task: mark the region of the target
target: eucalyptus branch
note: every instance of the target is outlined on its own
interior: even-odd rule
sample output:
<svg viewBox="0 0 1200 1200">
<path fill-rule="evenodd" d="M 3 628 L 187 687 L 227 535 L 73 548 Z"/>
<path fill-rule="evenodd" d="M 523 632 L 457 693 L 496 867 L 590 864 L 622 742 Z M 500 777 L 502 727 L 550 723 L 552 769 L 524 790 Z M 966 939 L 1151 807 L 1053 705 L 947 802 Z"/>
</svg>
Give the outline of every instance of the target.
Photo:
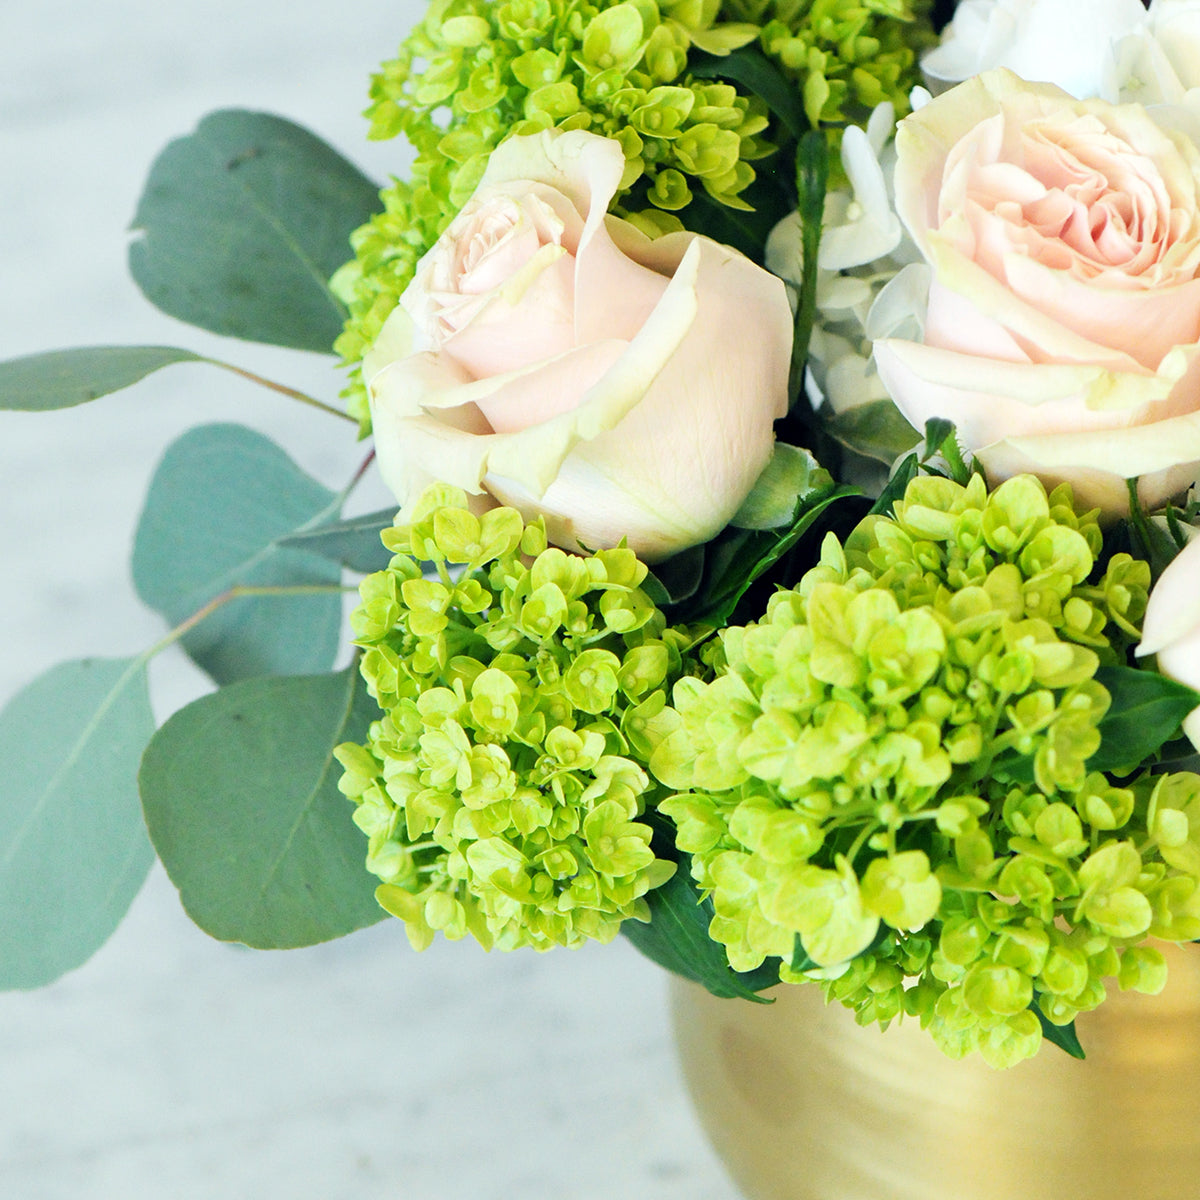
<svg viewBox="0 0 1200 1200">
<path fill-rule="evenodd" d="M 354 418 L 344 411 L 288 386 L 266 378 L 238 366 L 215 359 L 207 358 L 203 361 L 243 377 L 250 381 L 288 397 L 342 419 L 357 424 Z"/>
<path fill-rule="evenodd" d="M 235 585 L 214 597 L 199 609 L 170 630 L 165 636 L 142 653 L 136 661 L 145 663 L 175 643 L 210 616 L 232 600 L 248 597 L 309 595 L 352 592 L 358 590 L 354 585 L 331 584 L 292 585 Z"/>
<path fill-rule="evenodd" d="M 339 494 L 337 502 L 339 507 L 343 503 L 362 480 L 375 458 L 375 450 L 372 448 L 349 481 Z"/>
</svg>

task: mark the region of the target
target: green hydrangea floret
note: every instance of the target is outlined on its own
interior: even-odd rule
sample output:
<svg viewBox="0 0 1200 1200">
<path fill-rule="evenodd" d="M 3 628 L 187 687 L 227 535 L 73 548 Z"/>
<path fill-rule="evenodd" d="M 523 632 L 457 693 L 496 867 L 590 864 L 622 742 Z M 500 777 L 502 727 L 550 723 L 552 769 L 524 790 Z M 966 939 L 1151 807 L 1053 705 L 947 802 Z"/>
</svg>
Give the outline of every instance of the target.
<svg viewBox="0 0 1200 1200">
<path fill-rule="evenodd" d="M 1104 1000 L 1106 976 L 1124 986 L 1157 991 L 1166 976 L 1161 954 L 1146 939 L 1190 940 L 1200 932 L 1200 776 L 1150 773 L 1118 784 L 1088 768 L 1111 697 L 1095 676 L 1100 663 L 1122 661 L 1145 608 L 1148 567 L 1120 553 L 1098 568 L 1101 537 L 1095 514 L 1076 514 L 1067 486 L 1049 493 L 1033 477 L 1016 477 L 989 493 L 978 475 L 966 487 L 939 477 L 916 478 L 890 516 L 868 517 L 843 544 L 829 534 L 819 560 L 794 589 L 775 594 L 762 621 L 723 631 L 715 679 L 680 679 L 672 698 L 681 723 L 659 744 L 650 765 L 675 794 L 661 804 L 715 909 L 710 931 L 739 971 L 779 956 L 788 981 L 816 978 L 866 1024 L 916 1014 L 946 1052 L 958 1056 L 978 1049 L 991 1064 L 1003 1067 L 1036 1052 L 1042 1036 L 1038 1014 L 1061 1025 Z"/>
<path fill-rule="evenodd" d="M 609 941 L 625 919 L 649 919 L 646 894 L 672 877 L 675 863 L 656 857 L 644 813 L 664 792 L 645 767 L 660 734 L 670 686 L 683 674 L 687 635 L 669 628 L 641 586 L 648 570 L 629 549 L 615 548 L 584 557 L 548 547 L 541 521 L 526 526 L 516 510 L 499 507 L 476 517 L 462 492 L 438 484 L 418 502 L 410 524 L 383 532 L 394 557 L 388 569 L 365 578 L 352 622 L 362 652 L 361 671 L 382 711 L 364 745 L 344 744 L 335 752 L 344 769 L 340 787 L 356 804 L 354 820 L 368 837 L 367 867 L 382 880 L 376 894 L 383 908 L 404 921 L 411 943 L 423 949 L 439 930 L 451 939 L 470 933 L 487 948 L 577 946 L 587 939 Z"/>
</svg>

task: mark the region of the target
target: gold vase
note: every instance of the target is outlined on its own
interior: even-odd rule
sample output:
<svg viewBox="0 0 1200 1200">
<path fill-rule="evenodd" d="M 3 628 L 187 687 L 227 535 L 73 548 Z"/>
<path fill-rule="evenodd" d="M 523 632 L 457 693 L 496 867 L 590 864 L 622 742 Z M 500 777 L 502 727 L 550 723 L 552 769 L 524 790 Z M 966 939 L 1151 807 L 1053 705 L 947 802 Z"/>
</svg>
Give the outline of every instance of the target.
<svg viewBox="0 0 1200 1200">
<path fill-rule="evenodd" d="M 1003 1072 L 990 1069 L 975 1055 L 961 1062 L 945 1058 L 913 1019 L 886 1030 L 859 1027 L 841 1005 L 826 1006 L 819 986 L 783 986 L 773 989 L 774 1005 L 717 999 L 691 983 L 672 980 L 672 1006 L 678 1048 L 691 1095 L 710 1140 L 748 1200 L 1200 1200 L 1200 951 L 1200 947 L 1166 947 L 1171 975 L 1165 991 L 1154 998 L 1110 989 L 1108 1001 L 1076 1022 L 1088 1058 L 1081 1063 L 1046 1043 L 1037 1057 Z"/>
</svg>

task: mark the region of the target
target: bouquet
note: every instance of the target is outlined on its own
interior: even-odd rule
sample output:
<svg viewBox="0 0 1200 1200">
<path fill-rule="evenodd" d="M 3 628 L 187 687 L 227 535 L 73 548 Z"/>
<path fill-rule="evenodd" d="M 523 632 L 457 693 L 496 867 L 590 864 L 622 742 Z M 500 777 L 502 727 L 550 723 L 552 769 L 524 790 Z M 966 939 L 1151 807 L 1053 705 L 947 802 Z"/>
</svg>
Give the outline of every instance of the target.
<svg viewBox="0 0 1200 1200">
<path fill-rule="evenodd" d="M 371 82 L 371 137 L 408 139 L 416 163 L 381 191 L 316 136 L 277 116 L 223 110 L 168 147 L 153 166 L 136 218 L 129 268 L 148 299 L 167 313 L 220 334 L 342 356 L 347 386 L 338 399 L 259 381 L 325 411 L 363 444 L 363 469 L 336 491 L 308 477 L 265 437 L 235 425 L 197 427 L 169 447 L 151 485 L 133 547 L 134 583 L 171 630 L 139 657 L 59 664 L 0 712 L 7 767 L 0 836 L 0 982 L 38 987 L 82 962 L 112 932 L 157 853 L 196 923 L 216 937 L 259 947 L 307 946 L 394 916 L 415 947 L 468 935 L 488 949 L 571 947 L 624 935 L 653 960 L 724 997 L 756 1000 L 777 983 L 821 988 L 865 1024 L 917 1020 L 945 1052 L 1007 1067 L 1052 1043 L 1081 1056 L 1073 1021 L 1117 987 L 1154 993 L 1166 979 L 1161 943 L 1200 940 L 1200 561 L 1191 540 L 1200 521 L 1200 282 L 1200 6 L 1193 0 L 1093 0 L 1084 38 L 1069 0 L 965 0 L 951 13 L 903 0 L 560 3 L 555 0 L 439 0 Z M 247 373 L 178 347 L 108 345 L 0 363 L 0 407 L 39 411 L 90 402 L 181 362 Z M 146 693 L 147 661 L 178 642 L 216 686 L 155 729 Z M 376 468 L 396 503 L 366 517 L 341 515 L 359 479 Z M 350 586 L 359 597 L 344 631 L 341 595 Z M 332 669 L 346 637 L 354 662 Z"/>
</svg>

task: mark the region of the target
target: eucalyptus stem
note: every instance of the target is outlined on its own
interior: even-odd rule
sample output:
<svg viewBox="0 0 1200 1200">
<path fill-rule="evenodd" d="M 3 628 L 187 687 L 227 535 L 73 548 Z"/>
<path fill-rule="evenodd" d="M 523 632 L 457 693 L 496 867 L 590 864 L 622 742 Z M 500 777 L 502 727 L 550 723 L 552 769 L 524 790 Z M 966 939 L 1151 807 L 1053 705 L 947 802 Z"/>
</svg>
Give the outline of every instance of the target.
<svg viewBox="0 0 1200 1200">
<path fill-rule="evenodd" d="M 170 630 L 163 638 L 153 644 L 138 657 L 138 663 L 145 663 L 175 643 L 219 609 L 232 600 L 248 597 L 330 594 L 357 591 L 353 585 L 300 585 L 235 585 L 214 597 L 199 609 Z"/>
<path fill-rule="evenodd" d="M 347 413 L 303 392 L 285 385 L 258 375 L 241 367 L 215 359 L 205 359 L 211 364 L 236 374 L 250 381 L 288 397 L 342 419 L 357 424 L 354 418 Z"/>
<path fill-rule="evenodd" d="M 343 502 L 362 480 L 375 458 L 375 451 L 373 447 L 368 453 L 352 477 L 340 493 L 339 500 Z"/>
</svg>

